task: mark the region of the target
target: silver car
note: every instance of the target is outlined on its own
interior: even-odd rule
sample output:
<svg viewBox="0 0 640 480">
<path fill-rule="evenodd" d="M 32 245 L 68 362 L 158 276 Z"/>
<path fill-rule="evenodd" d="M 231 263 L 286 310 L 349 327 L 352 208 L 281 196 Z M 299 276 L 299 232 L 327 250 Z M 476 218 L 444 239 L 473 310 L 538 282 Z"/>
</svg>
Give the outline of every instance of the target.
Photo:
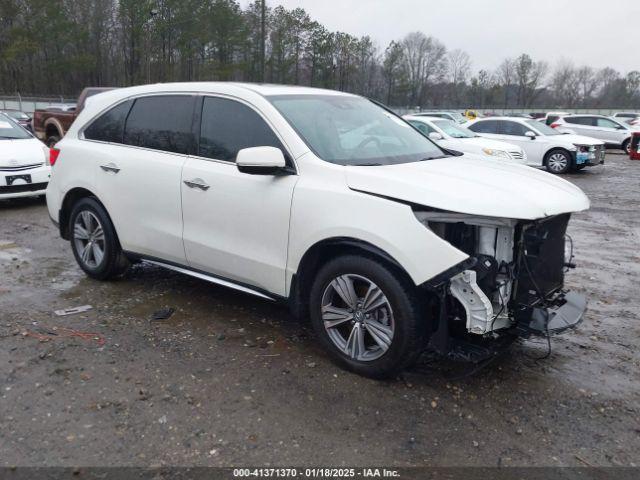
<svg viewBox="0 0 640 480">
<path fill-rule="evenodd" d="M 609 147 L 622 149 L 628 154 L 630 149 L 631 139 L 633 133 L 640 130 L 639 126 L 630 125 L 625 122 L 617 120 L 613 118 L 600 115 L 580 114 L 562 116 L 551 125 L 561 132 L 566 132 L 573 133 L 598 139 L 604 142 Z"/>
</svg>

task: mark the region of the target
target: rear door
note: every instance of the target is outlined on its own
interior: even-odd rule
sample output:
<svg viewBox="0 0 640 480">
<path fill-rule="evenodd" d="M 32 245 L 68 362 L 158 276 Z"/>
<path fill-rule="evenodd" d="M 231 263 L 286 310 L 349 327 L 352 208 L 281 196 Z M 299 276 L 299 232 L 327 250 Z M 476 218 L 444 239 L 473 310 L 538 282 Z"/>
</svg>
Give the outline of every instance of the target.
<svg viewBox="0 0 640 480">
<path fill-rule="evenodd" d="M 566 129 L 567 128 L 580 135 L 589 136 L 593 138 L 601 139 L 602 136 L 596 127 L 596 117 L 588 116 L 571 116 L 562 118 L 566 124 Z"/>
<path fill-rule="evenodd" d="M 124 132 L 109 139 L 92 132 L 91 125 L 85 132 L 85 139 L 106 142 L 100 149 L 100 158 L 96 165 L 96 183 L 101 191 L 99 195 L 111 217 L 124 250 L 181 264 L 186 262 L 182 238 L 182 220 L 180 183 L 182 168 L 194 146 L 192 127 L 195 96 L 170 94 L 141 97 L 128 104 L 132 107 L 124 119 Z M 122 112 L 116 111 L 117 106 L 114 110 L 114 121 L 117 125 Z M 109 118 L 104 118 L 105 128 L 109 127 Z M 122 104 L 121 109 L 128 110 L 127 104 Z"/>
<path fill-rule="evenodd" d="M 278 295 L 285 295 L 285 272 L 287 255 L 290 211 L 294 187 L 298 178 L 281 139 L 262 115 L 252 107 L 236 99 L 205 96 L 197 109 L 201 114 L 201 121 L 198 129 L 199 141 L 197 153 L 187 160 L 182 173 L 182 201 L 184 225 L 183 237 L 187 260 L 192 268 Z M 253 175 L 240 172 L 234 163 L 239 149 L 258 146 L 273 146 L 281 149 L 290 164 L 292 175 Z"/>
</svg>

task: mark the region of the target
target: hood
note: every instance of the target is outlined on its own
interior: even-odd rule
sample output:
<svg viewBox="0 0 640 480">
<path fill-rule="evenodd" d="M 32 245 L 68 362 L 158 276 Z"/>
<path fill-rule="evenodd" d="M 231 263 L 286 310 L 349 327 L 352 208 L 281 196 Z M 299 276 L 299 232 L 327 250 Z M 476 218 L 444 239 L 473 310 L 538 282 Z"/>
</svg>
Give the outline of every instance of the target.
<svg viewBox="0 0 640 480">
<path fill-rule="evenodd" d="M 45 162 L 44 144 L 35 138 L 11 140 L 0 139 L 0 167 L 17 167 L 25 165 L 31 165 Z"/>
<path fill-rule="evenodd" d="M 563 134 L 560 138 L 568 142 L 573 144 L 584 145 L 604 145 L 605 142 L 594 138 L 570 133 L 567 134 Z M 548 138 L 553 139 L 557 137 L 552 136 Z"/>
<path fill-rule="evenodd" d="M 482 161 L 466 156 L 387 166 L 346 166 L 346 182 L 351 189 L 447 211 L 484 216 L 532 220 L 563 213 L 581 211 L 589 208 L 589 200 L 579 188 L 568 182 L 551 174 L 528 167 L 483 158 Z"/>
</svg>

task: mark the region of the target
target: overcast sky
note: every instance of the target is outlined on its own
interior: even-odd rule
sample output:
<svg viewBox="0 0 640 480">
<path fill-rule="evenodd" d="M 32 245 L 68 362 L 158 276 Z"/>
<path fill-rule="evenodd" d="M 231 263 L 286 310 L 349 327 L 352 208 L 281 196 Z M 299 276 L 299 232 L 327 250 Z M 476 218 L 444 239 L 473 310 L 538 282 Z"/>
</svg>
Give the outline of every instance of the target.
<svg viewBox="0 0 640 480">
<path fill-rule="evenodd" d="M 371 35 L 382 51 L 393 39 L 399 39 L 409 32 L 419 30 L 438 38 L 450 49 L 463 49 L 469 53 L 473 61 L 473 71 L 483 68 L 494 69 L 506 56 L 513 57 L 525 52 L 540 60 L 546 60 L 553 64 L 562 58 L 597 67 L 611 66 L 625 73 L 631 70 L 640 70 L 640 0 L 360 0 L 266 0 L 270 8 L 280 4 L 289 9 L 301 7 L 313 18 L 332 31 L 339 30 L 358 36 Z M 250 0 L 239 0 L 244 8 Z"/>
</svg>

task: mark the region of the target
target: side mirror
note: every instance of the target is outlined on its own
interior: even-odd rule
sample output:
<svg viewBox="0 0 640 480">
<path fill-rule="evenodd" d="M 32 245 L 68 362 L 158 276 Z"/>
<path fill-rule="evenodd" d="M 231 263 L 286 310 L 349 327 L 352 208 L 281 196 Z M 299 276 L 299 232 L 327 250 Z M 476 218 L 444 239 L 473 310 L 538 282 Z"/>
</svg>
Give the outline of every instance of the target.
<svg viewBox="0 0 640 480">
<path fill-rule="evenodd" d="M 432 132 L 428 135 L 431 140 L 435 141 L 442 140 L 443 138 L 443 137 L 440 133 L 436 132 Z"/>
<path fill-rule="evenodd" d="M 286 166 L 286 162 L 282 151 L 278 148 L 267 146 L 261 147 L 254 147 L 242 149 L 238 152 L 236 159 L 236 165 L 239 171 L 243 173 L 261 175 L 275 175 L 284 170 Z"/>
<path fill-rule="evenodd" d="M 526 133 L 525 131 L 525 136 L 531 139 L 532 140 L 536 140 L 534 139 L 538 136 L 532 131 L 527 131 Z"/>
</svg>

